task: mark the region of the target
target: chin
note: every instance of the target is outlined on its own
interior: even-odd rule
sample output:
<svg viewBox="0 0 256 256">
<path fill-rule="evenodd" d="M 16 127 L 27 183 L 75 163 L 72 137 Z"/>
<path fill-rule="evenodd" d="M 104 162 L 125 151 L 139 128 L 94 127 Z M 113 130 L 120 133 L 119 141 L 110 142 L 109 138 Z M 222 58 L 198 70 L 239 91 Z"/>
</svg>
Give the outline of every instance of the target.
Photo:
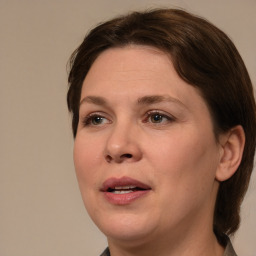
<svg viewBox="0 0 256 256">
<path fill-rule="evenodd" d="M 110 217 L 105 216 L 98 222 L 95 218 L 93 220 L 100 230 L 105 234 L 108 239 L 116 240 L 122 242 L 133 242 L 139 243 L 139 241 L 145 240 L 145 237 L 149 238 L 151 233 L 152 234 L 154 230 L 153 223 L 149 221 L 147 217 L 137 216 L 139 215 L 134 214 L 122 213 L 124 214 L 119 214 L 115 216 L 111 215 Z"/>
</svg>

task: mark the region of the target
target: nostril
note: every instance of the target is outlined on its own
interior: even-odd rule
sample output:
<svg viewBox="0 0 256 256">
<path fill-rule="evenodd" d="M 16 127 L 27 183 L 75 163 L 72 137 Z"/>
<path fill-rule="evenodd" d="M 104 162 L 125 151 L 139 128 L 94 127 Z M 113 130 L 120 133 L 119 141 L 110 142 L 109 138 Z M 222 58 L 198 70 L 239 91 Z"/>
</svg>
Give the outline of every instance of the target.
<svg viewBox="0 0 256 256">
<path fill-rule="evenodd" d="M 120 163 L 124 161 L 126 160 L 124 159 L 132 159 L 133 157 L 133 155 L 128 153 L 120 155 L 119 156 L 113 157 L 110 155 L 106 155 L 105 158 L 108 163 L 111 163 L 113 161 Z"/>
<path fill-rule="evenodd" d="M 112 157 L 108 155 L 106 157 L 107 162 L 110 163 L 112 159 Z"/>
<path fill-rule="evenodd" d="M 125 158 L 132 158 L 132 154 L 123 154 L 122 157 Z"/>
</svg>

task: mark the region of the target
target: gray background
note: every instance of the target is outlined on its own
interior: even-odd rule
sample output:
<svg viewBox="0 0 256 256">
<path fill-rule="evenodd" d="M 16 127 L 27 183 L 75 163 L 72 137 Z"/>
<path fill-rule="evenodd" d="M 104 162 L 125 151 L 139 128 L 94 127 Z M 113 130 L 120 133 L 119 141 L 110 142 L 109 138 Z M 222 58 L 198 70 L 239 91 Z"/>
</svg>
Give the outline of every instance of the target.
<svg viewBox="0 0 256 256">
<path fill-rule="evenodd" d="M 222 29 L 232 38 L 245 61 L 254 84 L 256 84 L 256 17 L 256 0 L 237 1 L 209 0 L 171 1 L 132 0 L 126 1 L 116 0 L 0 0 L 0 30 L 1 34 L 0 61 L 1 82 L 0 87 L 0 158 L 0 256 L 71 256 L 99 255 L 107 243 L 104 237 L 91 222 L 84 209 L 76 181 L 72 159 L 73 142 L 70 125 L 70 118 L 66 106 L 67 78 L 66 63 L 71 53 L 79 44 L 87 31 L 99 22 L 128 11 L 156 7 L 182 7 L 194 13 L 205 17 Z M 256 256 L 256 179 L 255 173 L 242 209 L 242 225 L 234 240 L 234 245 L 239 255 Z"/>
</svg>

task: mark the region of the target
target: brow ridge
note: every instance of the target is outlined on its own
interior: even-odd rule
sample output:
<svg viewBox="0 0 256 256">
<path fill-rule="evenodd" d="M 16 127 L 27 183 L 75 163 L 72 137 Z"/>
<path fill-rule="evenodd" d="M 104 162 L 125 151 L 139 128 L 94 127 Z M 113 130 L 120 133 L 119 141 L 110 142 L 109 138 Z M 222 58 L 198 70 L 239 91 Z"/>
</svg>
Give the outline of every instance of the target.
<svg viewBox="0 0 256 256">
<path fill-rule="evenodd" d="M 168 102 L 177 103 L 180 105 L 185 106 L 181 101 L 168 95 L 145 95 L 147 96 L 140 97 L 137 101 L 138 105 L 150 105 L 163 102 Z M 99 96 L 87 96 L 81 100 L 80 105 L 86 102 L 87 103 L 94 104 L 102 106 L 108 105 L 108 101 L 103 97 Z"/>
</svg>

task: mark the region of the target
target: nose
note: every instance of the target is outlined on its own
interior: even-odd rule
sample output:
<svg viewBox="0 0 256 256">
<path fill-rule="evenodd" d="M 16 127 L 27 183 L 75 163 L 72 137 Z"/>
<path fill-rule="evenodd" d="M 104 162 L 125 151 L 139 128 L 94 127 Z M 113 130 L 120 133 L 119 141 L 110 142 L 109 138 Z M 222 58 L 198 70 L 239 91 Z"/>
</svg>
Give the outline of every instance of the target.
<svg viewBox="0 0 256 256">
<path fill-rule="evenodd" d="M 134 162 L 139 161 L 142 157 L 142 151 L 139 143 L 138 136 L 138 132 L 137 132 L 135 127 L 131 127 L 131 125 L 116 125 L 111 131 L 111 132 L 106 142 L 105 150 L 104 155 L 105 153 L 105 158 L 108 163 L 113 163 Z"/>
</svg>

